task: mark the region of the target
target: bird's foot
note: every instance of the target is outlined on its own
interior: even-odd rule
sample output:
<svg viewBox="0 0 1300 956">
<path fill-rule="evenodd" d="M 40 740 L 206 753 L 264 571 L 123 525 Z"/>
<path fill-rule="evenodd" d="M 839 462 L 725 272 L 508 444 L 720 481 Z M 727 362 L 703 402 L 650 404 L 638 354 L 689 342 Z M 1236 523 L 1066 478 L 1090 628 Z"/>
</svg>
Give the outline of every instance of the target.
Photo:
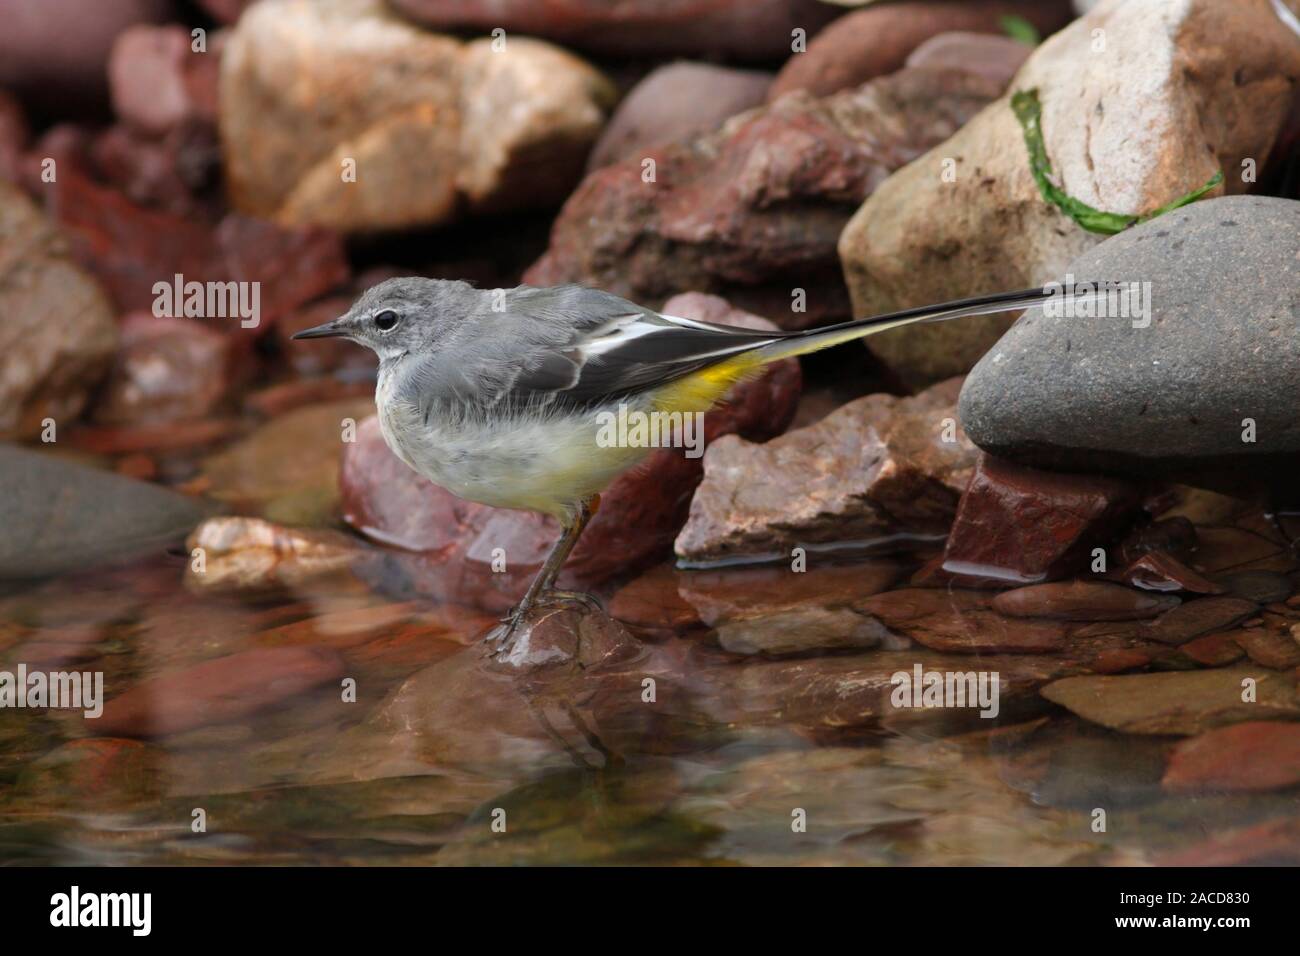
<svg viewBox="0 0 1300 956">
<path fill-rule="evenodd" d="M 603 603 L 593 595 L 583 592 L 553 589 L 542 594 L 538 599 L 538 603 L 548 606 L 577 604 L 592 612 L 601 613 L 606 612 Z"/>
</svg>

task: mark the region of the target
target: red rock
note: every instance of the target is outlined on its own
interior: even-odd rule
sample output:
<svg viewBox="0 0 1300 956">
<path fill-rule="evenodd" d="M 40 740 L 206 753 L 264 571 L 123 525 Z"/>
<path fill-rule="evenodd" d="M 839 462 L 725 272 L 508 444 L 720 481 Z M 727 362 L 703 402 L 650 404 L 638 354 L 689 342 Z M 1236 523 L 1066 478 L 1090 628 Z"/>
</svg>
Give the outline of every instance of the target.
<svg viewBox="0 0 1300 956">
<path fill-rule="evenodd" d="M 120 324 L 122 339 L 110 373 L 92 414 L 97 423 L 111 425 L 160 424 L 202 417 L 212 410 L 224 393 L 229 380 L 230 339 L 193 319 L 158 318 L 138 311 L 125 317 Z"/>
<path fill-rule="evenodd" d="M 647 148 L 709 133 L 730 116 L 760 105 L 774 76 L 770 73 L 732 69 L 705 63 L 677 62 L 657 68 L 640 81 L 621 101 L 589 156 L 587 166 L 589 172 L 617 161 L 641 158 Z"/>
<path fill-rule="evenodd" d="M 784 328 L 808 327 L 829 316 L 846 317 L 849 309 L 837 248 L 841 230 L 866 197 L 893 171 L 942 141 L 1000 92 L 990 82 L 968 74 L 907 71 L 823 100 L 796 96 L 750 113 L 718 131 L 689 141 L 645 152 L 655 163 L 655 180 L 647 184 L 641 157 L 613 164 L 591 173 L 569 198 L 554 224 L 547 253 L 525 273 L 525 281 L 539 286 L 580 281 L 654 307 L 676 292 L 692 289 L 721 292 L 739 306 L 768 315 Z M 792 288 L 806 290 L 805 312 L 792 311 Z"/>
<path fill-rule="evenodd" d="M 1224 589 L 1169 555 L 1157 550 L 1139 557 L 1126 567 L 1119 575 L 1122 580 L 1145 590 L 1164 592 L 1180 590 L 1200 594 L 1222 594 Z"/>
<path fill-rule="evenodd" d="M 1181 603 L 1178 598 L 1146 594 L 1116 585 L 1099 582 L 1077 580 L 1028 586 L 998 594 L 992 601 L 992 608 L 999 613 L 1014 617 L 1036 617 L 1088 621 L 1115 621 L 1153 618 Z"/>
<path fill-rule="evenodd" d="M 912 52 L 924 42 L 943 33 L 961 30 L 1002 34 L 1001 17 L 1011 13 L 1026 18 L 1045 35 L 1065 25 L 1073 17 L 1068 0 L 1001 2 L 994 0 L 920 0 L 905 4 L 885 4 L 850 13 L 822 31 L 808 46 L 806 53 L 790 57 L 769 94 L 770 100 L 794 90 L 805 90 L 821 97 L 899 70 Z"/>
<path fill-rule="evenodd" d="M 905 589 L 885 592 L 855 603 L 856 608 L 877 618 L 890 628 L 933 650 L 957 653 L 1053 653 L 1064 649 L 1066 632 L 1063 625 L 1052 621 L 1009 620 L 987 609 L 989 597 L 979 592 L 941 591 L 930 589 Z"/>
<path fill-rule="evenodd" d="M 907 58 L 905 65 L 910 68 L 954 69 L 977 73 L 993 81 L 1007 85 L 1034 48 L 1005 36 L 965 31 L 950 31 L 933 36 L 916 47 Z"/>
<path fill-rule="evenodd" d="M 343 519 L 374 541 L 425 554 L 405 564 L 413 586 L 422 593 L 493 609 L 510 606 L 536 572 L 559 533 L 555 519 L 528 512 L 497 509 L 461 500 L 415 473 L 391 454 L 373 418 L 359 424 L 356 443 L 345 445 L 340 473 Z M 666 556 L 689 508 L 690 497 L 702 474 L 701 460 L 686 458 L 679 449 L 657 449 L 637 467 L 619 476 L 601 496 L 601 506 L 568 561 L 561 583 L 589 586 L 617 574 L 633 574 Z M 801 378 L 797 362 L 787 361 L 769 367 L 760 377 L 738 386 L 728 401 L 705 416 L 705 445 L 733 432 L 760 441 L 783 431 L 795 411 Z M 683 296 L 673 303 L 673 315 L 747 327 L 772 328 L 763 319 L 740 312 L 714 296 Z M 492 571 L 496 548 L 505 554 L 506 572 Z"/>
<path fill-rule="evenodd" d="M 89 160 L 96 178 L 120 192 L 135 204 L 171 214 L 201 221 L 213 221 L 222 214 L 224 201 L 220 193 L 220 157 L 214 129 L 204 124 L 188 123 L 176 127 L 158 139 L 149 138 L 120 125 L 111 127 L 97 136 L 90 145 Z"/>
<path fill-rule="evenodd" d="M 274 323 L 279 316 L 339 286 L 349 277 L 349 269 L 340 238 L 320 230 L 284 230 L 271 224 L 232 214 L 224 219 L 214 233 L 203 226 L 169 214 L 144 209 L 75 172 L 60 170 L 57 187 L 51 194 L 57 219 L 71 238 L 75 254 L 103 281 L 121 309 L 152 311 L 158 297 L 153 285 L 181 274 L 186 281 L 259 282 L 260 312 L 258 325 L 245 331 L 256 335 Z M 239 316 L 219 320 L 232 335 L 242 330 Z"/>
<path fill-rule="evenodd" d="M 1259 721 L 1242 723 L 1210 731 L 1179 743 L 1173 750 L 1163 781 L 1165 790 L 1177 793 L 1202 792 L 1258 792 L 1285 788 L 1300 784 L 1300 723 Z"/>
<path fill-rule="evenodd" d="M 1149 652 L 1134 648 L 1115 648 L 1102 651 L 1092 658 L 1089 664 L 1089 669 L 1098 674 L 1116 674 L 1141 668 L 1150 664 L 1153 658 Z"/>
<path fill-rule="evenodd" d="M 160 135 L 187 121 L 215 123 L 217 112 L 217 76 L 222 35 L 215 33 L 202 51 L 194 51 L 192 35 L 186 27 L 170 24 L 165 26 L 136 25 L 123 31 L 115 40 L 108 64 L 108 75 L 113 106 L 118 117 L 139 131 L 147 134 Z"/>
<path fill-rule="evenodd" d="M 682 56 L 713 55 L 761 62 L 790 55 L 792 30 L 802 27 L 809 37 L 839 13 L 834 7 L 808 0 L 627 0 L 613 5 L 606 0 L 562 0 L 540 3 L 535 0 L 394 0 L 393 6 L 410 19 L 438 30 L 490 31 L 499 27 L 506 31 L 551 39 L 566 45 L 604 54 Z"/>
<path fill-rule="evenodd" d="M 1243 632 L 1230 630 L 1206 634 L 1191 640 L 1181 646 L 1180 651 L 1198 663 L 1205 666 L 1216 667 L 1233 663 L 1243 657 L 1245 652 L 1237 639 Z"/>
<path fill-rule="evenodd" d="M 1232 597 L 1207 597 L 1187 602 L 1167 612 L 1143 628 L 1143 636 L 1167 644 L 1181 645 L 1200 635 L 1229 628 L 1243 621 L 1258 609 L 1254 602 Z"/>
<path fill-rule="evenodd" d="M 944 570 L 954 573 L 1003 576 L 1010 581 L 1030 583 L 1061 577 L 1086 564 L 1092 548 L 1109 543 L 1137 514 L 1139 498 L 1133 486 L 1111 478 L 1039 471 L 981 454 L 974 476 L 960 502 L 945 553 Z"/>
<path fill-rule="evenodd" d="M 318 647 L 287 647 L 242 652 L 207 662 L 143 682 L 107 702 L 99 719 L 87 722 L 87 729 L 95 733 L 133 737 L 157 737 L 211 725 L 237 720 L 290 699 L 322 683 L 342 677 L 345 663 L 336 651 Z"/>
<path fill-rule="evenodd" d="M 977 454 L 956 425 L 955 401 L 962 382 L 954 378 L 906 400 L 878 393 L 852 402 L 811 426 L 791 432 L 765 444 L 751 444 L 733 437 L 708 447 L 704 459 L 705 478 L 691 503 L 689 519 L 674 546 L 678 557 L 700 565 L 740 557 L 790 555 L 795 547 L 838 544 L 842 547 L 892 541 L 901 535 L 941 535 L 952 519 L 960 490 L 966 485 Z"/>
</svg>

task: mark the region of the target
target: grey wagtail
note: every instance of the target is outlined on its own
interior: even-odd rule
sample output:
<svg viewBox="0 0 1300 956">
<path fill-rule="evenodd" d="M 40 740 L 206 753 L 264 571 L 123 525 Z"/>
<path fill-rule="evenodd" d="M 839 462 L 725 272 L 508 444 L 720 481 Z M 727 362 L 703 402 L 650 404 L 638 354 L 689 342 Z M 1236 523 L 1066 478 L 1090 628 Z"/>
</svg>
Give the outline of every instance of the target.
<svg viewBox="0 0 1300 956">
<path fill-rule="evenodd" d="M 387 280 L 365 291 L 343 317 L 293 335 L 295 339 L 341 336 L 372 349 L 380 357 L 376 402 L 381 431 L 390 449 L 417 473 L 462 498 L 498 507 L 530 510 L 558 517 L 562 533 L 499 637 L 505 646 L 523 615 L 543 598 L 594 602 L 589 596 L 554 589 L 556 577 L 598 504 L 600 490 L 651 450 L 647 447 L 610 447 L 597 439 L 601 423 L 611 414 L 707 412 L 737 383 L 772 362 L 834 346 L 905 325 L 1022 309 L 1062 295 L 1062 289 L 1009 292 L 927 306 L 800 332 L 758 332 L 664 315 L 607 292 L 575 285 L 479 290 L 464 282 L 406 277 Z M 1066 289 L 1065 299 L 1080 297 Z"/>
</svg>

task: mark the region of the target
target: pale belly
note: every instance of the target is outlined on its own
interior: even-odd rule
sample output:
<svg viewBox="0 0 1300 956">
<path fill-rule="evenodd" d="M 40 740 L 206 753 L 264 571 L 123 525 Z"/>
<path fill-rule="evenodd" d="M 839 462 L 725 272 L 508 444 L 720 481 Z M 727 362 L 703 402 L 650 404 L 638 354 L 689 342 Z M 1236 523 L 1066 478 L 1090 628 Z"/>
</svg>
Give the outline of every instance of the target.
<svg viewBox="0 0 1300 956">
<path fill-rule="evenodd" d="M 379 421 L 384 438 L 395 454 L 418 473 L 457 496 L 491 506 L 531 510 L 561 516 L 571 513 L 580 501 L 604 489 L 613 478 L 642 459 L 648 448 L 604 447 L 596 440 L 599 428 L 596 416 L 552 418 L 518 417 L 425 424 L 412 406 L 379 400 Z"/>
</svg>

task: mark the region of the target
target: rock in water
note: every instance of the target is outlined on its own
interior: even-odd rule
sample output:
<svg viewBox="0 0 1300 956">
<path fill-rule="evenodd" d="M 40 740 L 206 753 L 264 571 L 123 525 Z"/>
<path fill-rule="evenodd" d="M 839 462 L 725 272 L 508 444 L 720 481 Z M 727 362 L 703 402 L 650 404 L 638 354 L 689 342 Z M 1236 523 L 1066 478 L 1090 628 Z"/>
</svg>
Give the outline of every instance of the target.
<svg viewBox="0 0 1300 956">
<path fill-rule="evenodd" d="M 10 445 L 0 445 L 0 524 L 6 529 L 0 537 L 0 579 L 28 579 L 70 570 L 82 570 L 118 558 L 124 558 L 180 540 L 203 516 L 202 506 L 185 496 L 139 481 L 77 465 L 46 454 L 32 453 Z"/>
<path fill-rule="evenodd" d="M 1248 476 L 1295 482 L 1300 446 L 1300 202 L 1264 197 L 1227 197 L 1193 204 L 1121 233 L 1075 260 L 1067 270 L 1077 278 L 1143 282 L 1147 318 L 1050 316 L 1041 309 L 1029 310 L 980 362 L 964 384 L 959 407 L 963 425 L 976 445 L 1000 456 L 1047 468 L 1183 477 L 1198 482 L 1221 476 L 1239 485 Z"/>
</svg>

